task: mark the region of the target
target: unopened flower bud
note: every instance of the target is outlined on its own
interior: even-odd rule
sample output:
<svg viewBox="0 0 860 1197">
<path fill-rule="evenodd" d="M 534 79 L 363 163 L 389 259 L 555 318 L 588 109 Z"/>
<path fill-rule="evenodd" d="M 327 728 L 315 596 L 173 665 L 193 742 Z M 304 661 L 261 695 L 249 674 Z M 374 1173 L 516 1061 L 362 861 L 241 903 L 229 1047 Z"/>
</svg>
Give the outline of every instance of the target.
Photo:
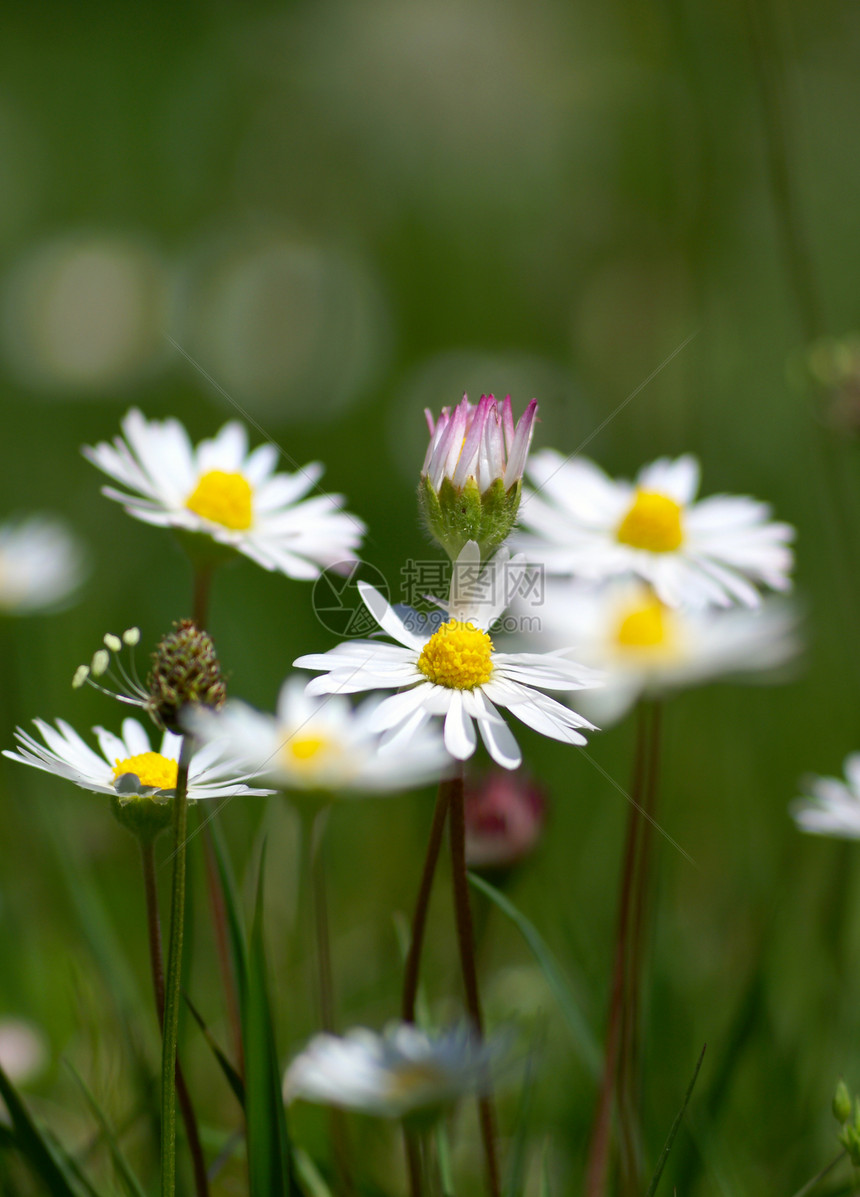
<svg viewBox="0 0 860 1197">
<path fill-rule="evenodd" d="M 454 410 L 445 407 L 436 422 L 429 410 L 425 412 L 431 436 L 419 484 L 419 507 L 428 530 L 454 561 L 467 541 L 474 540 L 480 547 L 482 560 L 489 558 L 513 530 L 519 506 L 523 472 L 531 440 L 538 402 L 532 399 L 515 428 L 509 395 L 500 406 L 492 395 L 482 397 L 477 406 L 472 406 L 465 395 Z"/>
<path fill-rule="evenodd" d="M 467 862 L 471 868 L 504 869 L 524 859 L 535 849 L 543 830 L 546 811 L 546 800 L 542 791 L 532 782 L 516 773 L 500 771 L 488 774 L 476 784 L 468 787 L 465 795 L 466 851 Z"/>
<path fill-rule="evenodd" d="M 211 637 L 204 631 L 199 630 L 192 620 L 183 620 L 161 641 L 153 655 L 153 666 L 147 681 L 150 697 L 148 706 L 156 722 L 166 729 L 181 735 L 184 730 L 179 721 L 180 713 L 186 707 L 200 705 L 218 710 L 226 699 L 226 687 Z"/>
<path fill-rule="evenodd" d="M 852 1108 L 852 1103 L 850 1093 L 844 1079 L 840 1079 L 837 1085 L 832 1102 L 832 1111 L 837 1121 L 841 1124 L 846 1123 L 851 1116 Z"/>
</svg>

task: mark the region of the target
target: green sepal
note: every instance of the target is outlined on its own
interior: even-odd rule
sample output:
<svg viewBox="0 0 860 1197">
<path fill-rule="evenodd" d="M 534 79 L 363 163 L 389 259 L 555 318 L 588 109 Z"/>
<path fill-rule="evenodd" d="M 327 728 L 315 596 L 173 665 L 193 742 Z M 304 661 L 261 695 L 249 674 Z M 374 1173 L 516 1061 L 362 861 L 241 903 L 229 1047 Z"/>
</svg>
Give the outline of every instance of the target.
<svg viewBox="0 0 860 1197">
<path fill-rule="evenodd" d="M 456 560 L 465 544 L 472 539 L 479 545 L 482 560 L 488 559 L 502 544 L 514 527 L 521 497 L 521 481 L 517 481 L 506 491 L 502 479 L 498 478 L 481 494 L 475 479 L 470 477 L 463 488 L 458 488 L 446 477 L 437 492 L 427 476 L 422 476 L 418 490 L 419 509 L 428 532 L 445 550 L 452 560 Z"/>
<path fill-rule="evenodd" d="M 129 792 L 124 794 L 118 793 L 110 796 L 111 811 L 118 822 L 145 844 L 151 843 L 165 830 L 171 826 L 173 807 L 172 795 L 161 792 L 150 794 Z"/>
</svg>

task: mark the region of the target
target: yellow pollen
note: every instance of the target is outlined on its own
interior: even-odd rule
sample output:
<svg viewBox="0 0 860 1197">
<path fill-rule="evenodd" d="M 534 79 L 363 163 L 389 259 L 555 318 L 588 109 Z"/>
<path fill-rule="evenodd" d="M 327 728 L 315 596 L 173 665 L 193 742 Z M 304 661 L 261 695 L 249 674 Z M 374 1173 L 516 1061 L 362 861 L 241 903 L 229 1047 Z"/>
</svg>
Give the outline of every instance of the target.
<svg viewBox="0 0 860 1197">
<path fill-rule="evenodd" d="M 615 639 L 618 646 L 625 649 L 640 650 L 666 646 L 671 636 L 670 618 L 666 608 L 655 597 L 642 606 L 631 609 L 619 623 L 616 630 Z"/>
<path fill-rule="evenodd" d="M 235 530 L 247 530 L 252 524 L 252 487 L 241 473 L 213 470 L 201 475 L 195 488 L 186 501 L 185 507 L 203 518 Z"/>
<path fill-rule="evenodd" d="M 163 790 L 176 789 L 178 768 L 177 762 L 169 759 L 158 753 L 149 751 L 123 760 L 117 759 L 113 768 L 114 781 L 126 774 L 133 774 L 137 776 L 141 786 L 152 787 Z"/>
<path fill-rule="evenodd" d="M 618 542 L 640 549 L 658 553 L 675 551 L 684 542 L 681 519 L 682 508 L 674 499 L 656 492 L 638 490 L 633 503 L 619 526 L 616 534 Z"/>
<path fill-rule="evenodd" d="M 463 623 L 453 619 L 441 626 L 425 645 L 417 662 L 418 669 L 433 683 L 453 689 L 470 690 L 487 682 L 491 677 L 493 670 L 491 659 L 493 644 L 488 634 L 469 623 Z"/>
</svg>

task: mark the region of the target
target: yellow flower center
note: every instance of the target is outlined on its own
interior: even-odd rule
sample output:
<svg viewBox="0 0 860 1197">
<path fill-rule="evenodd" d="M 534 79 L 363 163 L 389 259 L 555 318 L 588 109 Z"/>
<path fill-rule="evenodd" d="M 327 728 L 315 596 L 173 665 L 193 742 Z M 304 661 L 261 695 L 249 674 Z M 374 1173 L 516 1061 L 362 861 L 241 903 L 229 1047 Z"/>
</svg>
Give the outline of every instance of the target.
<svg viewBox="0 0 860 1197">
<path fill-rule="evenodd" d="M 126 774 L 133 774 L 137 776 L 141 786 L 167 790 L 175 789 L 177 784 L 178 765 L 176 761 L 167 758 L 158 753 L 150 751 L 122 760 L 117 759 L 113 768 L 114 782 Z"/>
<path fill-rule="evenodd" d="M 618 647 L 628 650 L 643 650 L 668 647 L 672 637 L 671 614 L 657 598 L 651 598 L 641 606 L 630 609 L 618 624 L 615 633 L 615 640 Z"/>
<path fill-rule="evenodd" d="M 241 473 L 211 470 L 200 477 L 194 490 L 186 501 L 185 507 L 203 518 L 235 530 L 247 530 L 252 524 L 252 487 Z"/>
<path fill-rule="evenodd" d="M 618 542 L 640 549 L 658 553 L 675 551 L 684 542 L 681 519 L 682 508 L 675 500 L 656 492 L 638 490 L 631 506 L 618 528 L 617 535 Z"/>
<path fill-rule="evenodd" d="M 311 734 L 289 736 L 282 745 L 280 750 L 282 766 L 288 776 L 304 775 L 304 784 L 313 783 L 314 776 L 324 770 L 342 754 L 339 745 L 326 736 L 318 734 Z"/>
<path fill-rule="evenodd" d="M 444 1084 L 445 1079 L 444 1075 L 436 1064 L 431 1062 L 411 1062 L 403 1064 L 390 1073 L 387 1084 L 387 1094 L 390 1100 L 405 1098 L 414 1093 L 419 1093 L 429 1088 L 438 1088 Z"/>
<path fill-rule="evenodd" d="M 451 619 L 437 630 L 424 647 L 417 662 L 418 668 L 432 683 L 454 689 L 470 690 L 487 682 L 491 677 L 493 669 L 491 658 L 493 643 L 488 634 L 470 624 Z"/>
</svg>

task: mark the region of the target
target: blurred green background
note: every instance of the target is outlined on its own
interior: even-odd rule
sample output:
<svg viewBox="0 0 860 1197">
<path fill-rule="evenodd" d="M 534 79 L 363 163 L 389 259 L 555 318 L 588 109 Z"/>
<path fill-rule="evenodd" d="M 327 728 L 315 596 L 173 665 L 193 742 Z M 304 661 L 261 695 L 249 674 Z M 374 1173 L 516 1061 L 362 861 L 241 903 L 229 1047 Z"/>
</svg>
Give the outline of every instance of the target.
<svg viewBox="0 0 860 1197">
<path fill-rule="evenodd" d="M 648 1159 L 654 1162 L 705 1041 L 709 1052 L 665 1181 L 686 1194 L 791 1193 L 837 1152 L 829 1102 L 838 1073 L 860 1087 L 860 898 L 855 847 L 800 837 L 785 810 L 803 772 L 839 773 L 845 753 L 859 748 L 857 602 L 859 497 L 855 393 L 804 386 L 803 356 L 812 340 L 858 327 L 860 156 L 856 151 L 860 10 L 848 3 L 556 3 L 370 0 L 364 3 L 18 6 L 3 13 L 0 46 L 0 404 L 4 433 L 1 512 L 61 511 L 88 544 L 93 566 L 81 603 L 56 615 L 6 621 L 2 636 L 2 742 L 34 715 L 117 727 L 123 709 L 68 682 L 106 632 L 138 623 L 149 646 L 190 610 L 190 571 L 169 535 L 135 522 L 98 493 L 102 481 L 78 448 L 112 436 L 132 403 L 150 417 L 179 416 L 197 440 L 243 412 L 297 462 L 323 460 L 325 480 L 370 527 L 364 556 L 395 584 L 404 558 L 429 555 L 412 498 L 427 439 L 422 411 L 488 392 L 541 402 L 535 445 L 586 451 L 612 473 L 629 474 L 654 456 L 692 450 L 703 462 L 703 490 L 760 496 L 799 528 L 797 582 L 810 648 L 793 682 L 779 688 L 721 687 L 675 699 L 668 708 L 660 821 L 696 864 L 660 841 L 643 1100 Z M 147 1158 L 146 1097 L 133 1060 L 157 1072 L 135 847 L 97 798 L 5 761 L 0 854 L 0 1014 L 27 1017 L 48 1037 L 53 1065 L 32 1087 L 34 1106 L 64 1140 L 84 1149 L 95 1133 L 61 1057 L 74 1059 L 144 1162 Z M 553 807 L 545 839 L 510 891 L 573 976 L 593 1027 L 602 1035 L 625 801 L 583 755 L 517 729 L 530 771 L 547 783 Z M 399 965 L 391 912 L 410 911 L 433 797 L 428 793 L 337 808 L 329 828 L 335 966 L 341 1023 L 379 1025 L 398 1010 Z M 491 1019 L 544 1027 L 546 1041 L 535 1081 L 530 1150 L 536 1162 L 548 1134 L 557 1194 L 578 1192 L 595 1090 L 571 1045 L 552 998 L 518 934 L 494 912 L 487 915 L 482 951 Z M 216 579 L 211 626 L 234 693 L 269 709 L 294 657 L 336 642 L 314 617 L 308 587 L 239 562 Z M 296 983 L 295 819 L 271 799 L 229 806 L 221 822 L 250 895 L 261 832 L 269 834 L 269 931 L 285 1060 L 312 1028 L 304 982 Z M 446 890 L 439 886 L 425 977 L 438 1016 L 457 1009 L 456 957 Z M 198 866 L 190 992 L 218 1034 L 226 1037 Z M 206 1048 L 188 1027 L 186 1051 L 214 1152 L 235 1115 Z M 594 738 L 589 753 L 626 786 L 633 738 L 625 726 Z M 385 1130 L 365 1127 L 366 1173 L 383 1181 L 398 1148 Z M 303 1110 L 298 1125 L 312 1151 L 325 1158 L 325 1121 Z M 241 1169 L 227 1167 L 219 1192 L 242 1192 Z M 502 1105 L 502 1134 L 511 1135 L 516 1101 Z"/>
</svg>

